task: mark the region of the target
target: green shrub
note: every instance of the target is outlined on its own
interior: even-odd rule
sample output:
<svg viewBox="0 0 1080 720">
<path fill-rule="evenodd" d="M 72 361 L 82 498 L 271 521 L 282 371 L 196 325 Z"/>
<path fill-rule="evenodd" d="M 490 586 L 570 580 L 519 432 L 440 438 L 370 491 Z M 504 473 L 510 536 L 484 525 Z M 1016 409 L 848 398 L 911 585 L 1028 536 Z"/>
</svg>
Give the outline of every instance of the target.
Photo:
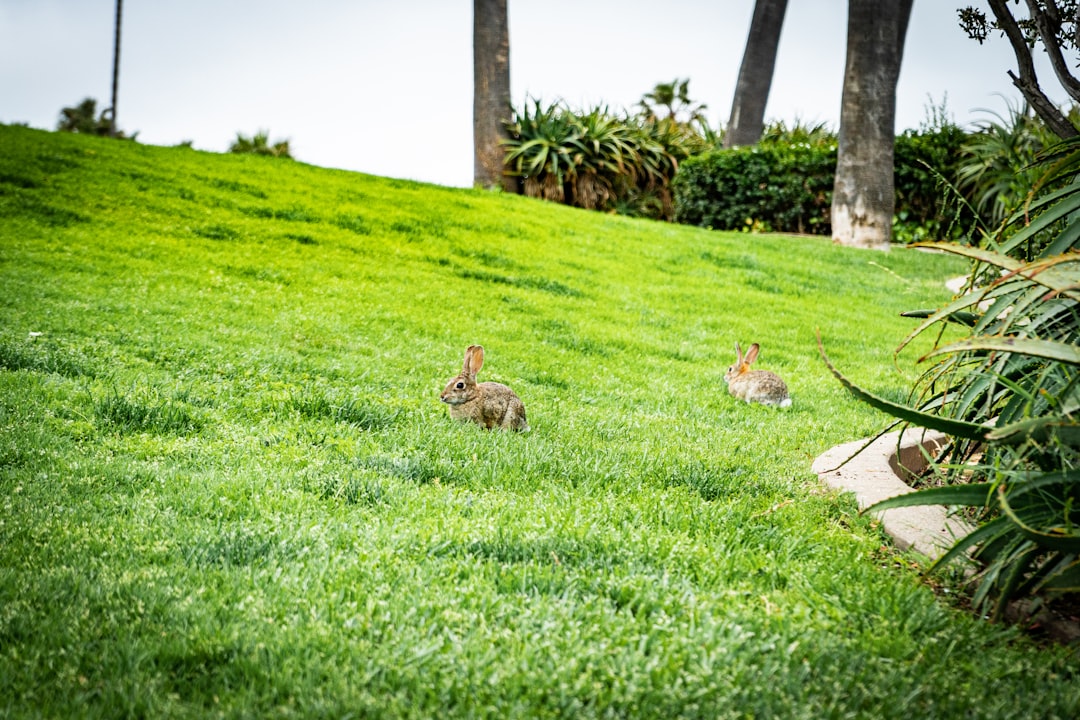
<svg viewBox="0 0 1080 720">
<path fill-rule="evenodd" d="M 836 157 L 836 144 L 826 145 L 768 143 L 763 145 L 710 152 L 690 158 L 682 164 L 672 183 L 675 199 L 675 218 L 677 222 L 723 230 L 756 230 L 822 234 L 831 233 L 829 214 Z"/>
<path fill-rule="evenodd" d="M 770 126 L 757 146 L 711 151 L 683 162 L 672 184 L 675 195 L 675 218 L 679 222 L 725 230 L 766 230 L 830 235 L 830 207 L 836 160 L 836 137 L 822 126 L 804 127 L 797 123 L 791 129 L 778 122 Z M 957 239 L 970 224 L 972 213 L 952 211 L 946 201 L 949 193 L 947 185 L 954 183 L 966 134 L 954 124 L 906 132 L 896 138 L 895 163 L 896 213 L 894 223 L 894 239 L 903 242 L 926 239 Z"/>
<path fill-rule="evenodd" d="M 668 117 L 657 117 L 651 114 L 632 115 L 612 113 L 607 107 L 595 107 L 587 111 L 575 111 L 563 103 L 552 103 L 544 107 L 538 99 L 518 112 L 515 108 L 512 121 L 506 125 L 511 138 L 506 142 L 506 173 L 519 179 L 521 191 L 525 195 L 588 209 L 670 220 L 675 215 L 669 184 L 680 163 L 695 152 L 700 152 L 709 142 L 700 132 L 700 126 Z"/>
<path fill-rule="evenodd" d="M 958 240 L 972 227 L 975 217 L 968 202 L 950 203 L 950 186 L 956 186 L 963 161 L 964 147 L 970 135 L 954 124 L 945 122 L 937 127 L 925 127 L 919 130 L 908 130 L 897 136 L 894 147 L 894 176 L 896 199 L 893 235 L 895 241 L 904 242 L 939 239 Z"/>
<path fill-rule="evenodd" d="M 761 139 L 758 144 L 763 145 L 794 145 L 835 146 L 837 142 L 837 135 L 825 122 L 809 125 L 798 119 L 790 126 L 782 120 L 773 121 L 766 125 L 763 130 Z"/>
<path fill-rule="evenodd" d="M 995 228 L 1021 206 L 1041 172 L 1035 165 L 1039 154 L 1057 139 L 1027 107 L 1019 108 L 1010 104 L 1005 115 L 992 112 L 992 119 L 980 123 L 975 131 L 968 136 L 963 147 L 963 159 L 958 168 L 959 187 L 964 191 L 986 225 Z"/>
<path fill-rule="evenodd" d="M 971 259 L 968 290 L 942 309 L 909 313 L 924 320 L 901 346 L 929 330 L 936 334 L 936 347 L 924 357 L 934 361 L 915 384 L 908 407 L 889 403 L 845 383 L 858 397 L 904 421 L 948 433 L 949 445 L 936 466 L 936 487 L 895 498 L 875 507 L 934 504 L 975 507 L 976 530 L 958 540 L 937 566 L 962 557 L 968 551 L 978 567 L 974 603 L 1000 617 L 1009 601 L 1022 596 L 1080 593 L 1080 534 L 1074 511 L 1080 499 L 1080 276 L 1080 186 L 1075 184 L 1080 153 L 1080 140 L 1058 145 L 1045 186 L 1032 189 L 1035 198 L 987 240 L 988 249 L 939 242 L 928 246 Z"/>
<path fill-rule="evenodd" d="M 138 132 L 133 133 L 130 137 L 120 130 L 113 127 L 112 108 L 106 108 L 98 115 L 97 108 L 97 101 L 93 98 L 87 97 L 78 105 L 62 108 L 57 126 L 57 131 L 106 136 L 110 136 L 123 139 L 135 140 Z"/>
<path fill-rule="evenodd" d="M 269 140 L 269 131 L 261 130 L 251 137 L 247 137 L 237 132 L 237 139 L 230 145 L 229 152 L 237 154 L 252 154 L 276 157 L 292 158 L 288 139 L 271 144 Z"/>
</svg>

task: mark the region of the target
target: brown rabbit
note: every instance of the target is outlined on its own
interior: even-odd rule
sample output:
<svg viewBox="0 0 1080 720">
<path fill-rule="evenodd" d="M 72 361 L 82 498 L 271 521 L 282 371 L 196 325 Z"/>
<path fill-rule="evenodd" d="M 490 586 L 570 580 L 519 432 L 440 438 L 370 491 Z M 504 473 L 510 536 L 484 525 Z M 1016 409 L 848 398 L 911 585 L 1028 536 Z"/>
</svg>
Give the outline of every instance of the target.
<svg viewBox="0 0 1080 720">
<path fill-rule="evenodd" d="M 440 400 L 448 404 L 450 416 L 456 420 L 476 422 L 488 429 L 495 428 L 526 432 L 530 430 L 522 401 L 508 386 L 494 382 L 476 383 L 476 376 L 485 362 L 483 346 L 473 345 L 467 348 L 461 373 L 450 381 L 440 395 Z"/>
<path fill-rule="evenodd" d="M 751 370 L 750 366 L 756 359 L 759 352 L 759 346 L 756 342 L 750 346 L 744 358 L 740 345 L 736 342 L 737 362 L 727 369 L 724 376 L 731 394 L 741 400 L 782 407 L 789 407 L 792 403 L 786 385 L 782 379 L 772 372 L 761 370 Z"/>
</svg>

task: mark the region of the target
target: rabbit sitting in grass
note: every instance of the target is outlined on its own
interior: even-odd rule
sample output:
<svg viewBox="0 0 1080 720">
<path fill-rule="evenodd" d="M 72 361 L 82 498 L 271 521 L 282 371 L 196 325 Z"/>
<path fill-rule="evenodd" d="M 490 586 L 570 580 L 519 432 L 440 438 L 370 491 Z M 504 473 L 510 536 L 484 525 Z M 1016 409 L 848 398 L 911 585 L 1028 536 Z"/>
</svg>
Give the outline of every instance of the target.
<svg viewBox="0 0 1080 720">
<path fill-rule="evenodd" d="M 744 358 L 740 345 L 736 343 L 737 362 L 728 368 L 724 376 L 730 392 L 734 397 L 746 401 L 781 407 L 789 407 L 792 403 L 786 384 L 779 376 L 769 371 L 761 370 L 751 370 L 750 365 L 756 360 L 760 349 L 757 343 L 751 344 Z"/>
<path fill-rule="evenodd" d="M 472 421 L 488 429 L 495 428 L 525 432 L 530 430 L 522 401 L 508 386 L 494 382 L 476 383 L 476 376 L 485 362 L 483 346 L 473 345 L 467 348 L 461 373 L 449 381 L 439 398 L 448 405 L 450 416 L 458 421 Z"/>
</svg>

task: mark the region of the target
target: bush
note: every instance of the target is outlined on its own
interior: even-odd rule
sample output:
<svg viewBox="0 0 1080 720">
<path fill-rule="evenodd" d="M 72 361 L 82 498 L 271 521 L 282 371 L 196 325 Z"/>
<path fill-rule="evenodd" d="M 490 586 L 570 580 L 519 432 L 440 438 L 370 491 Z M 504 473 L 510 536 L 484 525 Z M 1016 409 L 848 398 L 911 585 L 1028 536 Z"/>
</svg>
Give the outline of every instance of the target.
<svg viewBox="0 0 1080 720">
<path fill-rule="evenodd" d="M 927 246 L 972 259 L 967 291 L 941 310 L 908 313 L 924 320 L 901 346 L 928 330 L 936 335 L 935 348 L 923 358 L 933 362 L 914 386 L 908 406 L 893 404 L 862 391 L 836 375 L 856 396 L 904 421 L 947 433 L 950 442 L 935 468 L 935 486 L 878 504 L 875 509 L 908 505 L 938 504 L 973 508 L 978 528 L 956 542 L 937 564 L 962 558 L 967 551 L 978 566 L 974 604 L 999 618 L 1010 600 L 1024 596 L 1080 593 L 1080 532 L 1075 509 L 1080 502 L 1080 252 L 1080 184 L 1080 140 L 1060 144 L 1042 167 L 1052 167 L 1045 185 L 1028 189 L 1032 200 L 985 240 L 986 249 L 938 242 Z"/>
<path fill-rule="evenodd" d="M 968 204 L 961 202 L 955 208 L 948 200 L 951 195 L 950 187 L 957 184 L 965 146 L 970 135 L 954 124 L 947 123 L 937 127 L 906 131 L 897 137 L 894 147 L 894 177 L 896 197 L 896 207 L 893 230 L 894 241 L 909 242 L 933 239 L 958 240 L 973 224 L 976 217 Z"/>
<path fill-rule="evenodd" d="M 99 115 L 97 109 L 97 101 L 93 98 L 87 97 L 78 105 L 62 108 L 57 127 L 58 131 L 112 137 L 135 140 L 138 133 L 133 133 L 130 137 L 120 130 L 113 127 L 113 112 L 111 108 L 103 109 Z"/>
<path fill-rule="evenodd" d="M 292 159 L 288 140 L 282 140 L 272 144 L 269 140 L 269 131 L 262 130 L 249 138 L 237 132 L 237 139 L 230 145 L 229 152 L 236 154 L 253 154 Z"/>
<path fill-rule="evenodd" d="M 788 145 L 778 142 L 756 146 L 714 151 L 690 158 L 681 165 L 672 183 L 676 222 L 723 230 L 755 230 L 823 234 L 831 233 L 830 208 L 836 159 L 836 144 L 803 144 Z"/>
<path fill-rule="evenodd" d="M 682 161 L 711 142 L 699 124 L 644 113 L 636 116 L 611 112 L 607 107 L 595 107 L 588 111 L 576 111 L 559 102 L 543 106 L 539 100 L 534 100 L 520 111 L 513 109 L 513 119 L 506 124 L 510 138 L 504 143 L 506 174 L 518 178 L 521 191 L 525 195 L 584 208 L 668 220 L 675 216 L 669 182 Z"/>
<path fill-rule="evenodd" d="M 980 123 L 976 131 L 967 137 L 963 147 L 963 161 L 958 169 L 959 184 L 986 227 L 998 228 L 1012 214 L 1020 210 L 1029 199 L 1032 188 L 1046 183 L 1047 164 L 1039 162 L 1040 157 L 1059 141 L 1057 137 L 1028 107 L 1018 107 L 1010 104 L 1005 114 L 992 113 L 993 119 Z M 1080 109 L 1074 106 L 1068 113 L 1073 124 L 1080 123 Z M 1057 187 L 1063 184 L 1058 177 Z"/>
<path fill-rule="evenodd" d="M 678 222 L 726 230 L 755 230 L 823 234 L 831 234 L 830 209 L 836 159 L 836 137 L 820 127 L 806 129 L 797 124 L 790 129 L 777 122 L 767 129 L 761 143 L 753 147 L 718 150 L 691 158 L 682 164 L 672 184 L 675 196 L 675 217 Z M 894 222 L 894 239 L 903 242 L 926 239 L 958 239 L 974 215 L 951 212 L 946 199 L 950 192 L 941 180 L 954 184 L 966 134 L 954 124 L 944 124 L 939 127 L 906 132 L 896 138 L 895 155 L 896 216 Z"/>
</svg>

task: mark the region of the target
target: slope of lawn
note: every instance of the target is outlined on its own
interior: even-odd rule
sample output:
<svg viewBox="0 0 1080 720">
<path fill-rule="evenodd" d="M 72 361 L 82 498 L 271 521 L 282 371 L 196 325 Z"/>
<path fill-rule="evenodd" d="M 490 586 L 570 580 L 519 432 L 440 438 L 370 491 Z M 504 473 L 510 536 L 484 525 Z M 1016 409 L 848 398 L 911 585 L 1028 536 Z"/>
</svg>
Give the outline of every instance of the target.
<svg viewBox="0 0 1080 720">
<path fill-rule="evenodd" d="M 948 258 L 909 251 L 869 254 L 806 238 L 725 234 L 584 212 L 517 197 L 391 180 L 279 161 L 0 127 L 0 710 L 4 717 L 795 717 L 1076 717 L 1080 710 L 1075 654 L 975 618 L 922 581 L 913 559 L 891 551 L 875 523 L 856 515 L 852 499 L 824 492 L 808 468 L 819 452 L 880 430 L 887 419 L 849 397 L 816 356 L 816 329 L 839 368 L 865 388 L 900 400 L 916 371 L 914 354 L 894 364 L 892 350 L 912 325 L 897 313 L 945 301 L 944 279 L 964 269 Z M 493 433 L 451 421 L 437 397 L 472 342 L 488 350 L 481 379 L 505 381 L 525 400 L 532 433 Z M 795 405 L 783 411 L 737 403 L 721 381 L 736 341 L 762 343 L 761 365 L 786 377 Z"/>
</svg>

